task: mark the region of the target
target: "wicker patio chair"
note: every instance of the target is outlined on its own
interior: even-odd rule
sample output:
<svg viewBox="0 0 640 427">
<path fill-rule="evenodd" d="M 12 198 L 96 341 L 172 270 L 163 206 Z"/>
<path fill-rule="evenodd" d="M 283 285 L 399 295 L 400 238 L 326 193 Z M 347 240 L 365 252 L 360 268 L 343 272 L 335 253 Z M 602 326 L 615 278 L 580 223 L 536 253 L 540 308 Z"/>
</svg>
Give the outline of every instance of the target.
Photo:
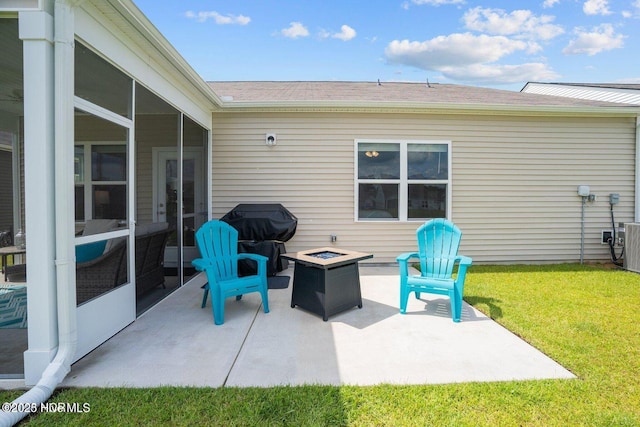
<svg viewBox="0 0 640 427">
<path fill-rule="evenodd" d="M 96 258 L 86 262 L 77 264 L 76 269 L 76 292 L 77 304 L 81 304 L 91 299 L 115 288 L 125 283 L 127 278 L 127 265 L 126 260 L 127 246 L 125 240 L 119 242 L 107 252 Z"/>
</svg>

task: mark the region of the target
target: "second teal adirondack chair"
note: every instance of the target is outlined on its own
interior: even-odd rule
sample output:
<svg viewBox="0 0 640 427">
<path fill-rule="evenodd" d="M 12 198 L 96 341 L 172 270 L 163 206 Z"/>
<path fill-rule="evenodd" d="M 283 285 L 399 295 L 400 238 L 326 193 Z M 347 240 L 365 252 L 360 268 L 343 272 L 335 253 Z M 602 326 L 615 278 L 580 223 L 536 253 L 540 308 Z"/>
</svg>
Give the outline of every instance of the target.
<svg viewBox="0 0 640 427">
<path fill-rule="evenodd" d="M 196 233 L 196 241 L 202 257 L 192 261 L 193 266 L 199 271 L 205 271 L 208 281 L 204 288 L 202 307 L 206 305 L 208 294 L 211 293 L 213 315 L 215 324 L 221 326 L 224 322 L 224 307 L 226 298 L 235 296 L 238 301 L 245 294 L 258 291 L 261 295 L 263 308 L 265 313 L 269 313 L 267 278 L 267 257 L 258 254 L 238 253 L 238 233 L 236 229 L 222 221 L 213 220 L 204 224 Z M 252 259 L 258 263 L 257 275 L 241 277 L 238 276 L 238 259 Z"/>
<path fill-rule="evenodd" d="M 410 293 L 414 292 L 417 299 L 422 292 L 435 294 L 446 295 L 450 298 L 452 318 L 454 322 L 460 322 L 464 284 L 467 268 L 473 263 L 471 258 L 457 254 L 462 234 L 458 227 L 450 221 L 445 219 L 435 219 L 425 223 L 416 230 L 419 252 L 401 254 L 396 258 L 400 266 L 400 312 L 404 315 Z M 421 275 L 409 275 L 408 268 L 410 259 L 419 259 Z M 452 278 L 455 264 L 459 264 L 456 279 Z"/>
</svg>

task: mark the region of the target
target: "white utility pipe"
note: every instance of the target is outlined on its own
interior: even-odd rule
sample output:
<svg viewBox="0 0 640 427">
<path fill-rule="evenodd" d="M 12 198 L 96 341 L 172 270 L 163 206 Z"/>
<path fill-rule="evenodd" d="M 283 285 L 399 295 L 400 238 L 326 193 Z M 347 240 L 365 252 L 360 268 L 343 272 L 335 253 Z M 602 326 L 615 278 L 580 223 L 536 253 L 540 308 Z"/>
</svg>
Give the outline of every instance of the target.
<svg viewBox="0 0 640 427">
<path fill-rule="evenodd" d="M 56 0 L 54 12 L 54 43 L 55 145 L 55 207 L 56 247 L 56 277 L 58 332 L 58 349 L 55 357 L 45 370 L 37 384 L 31 389 L 13 401 L 13 403 L 28 404 L 38 407 L 49 399 L 57 386 L 68 373 L 75 354 L 77 345 L 76 300 L 73 283 L 75 282 L 73 205 L 74 195 L 73 175 L 68 171 L 73 171 L 73 144 L 74 136 L 73 125 L 74 105 L 74 17 L 73 8 L 85 0 Z M 29 414 L 29 412 L 0 412 L 0 427 L 12 427 Z"/>
<path fill-rule="evenodd" d="M 584 264 L 584 245 L 585 225 L 585 211 L 586 201 L 587 197 L 582 195 L 581 221 L 581 229 L 580 252 L 580 264 Z"/>
<path fill-rule="evenodd" d="M 635 153 L 635 193 L 634 222 L 640 222 L 640 116 L 636 116 L 636 130 Z"/>
</svg>

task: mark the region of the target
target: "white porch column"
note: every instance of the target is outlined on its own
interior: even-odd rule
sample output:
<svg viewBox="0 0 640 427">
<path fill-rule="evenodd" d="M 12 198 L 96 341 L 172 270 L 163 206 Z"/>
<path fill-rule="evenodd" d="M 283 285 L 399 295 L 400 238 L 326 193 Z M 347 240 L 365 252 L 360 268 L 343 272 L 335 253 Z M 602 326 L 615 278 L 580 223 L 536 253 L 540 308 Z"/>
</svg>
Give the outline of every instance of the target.
<svg viewBox="0 0 640 427">
<path fill-rule="evenodd" d="M 58 345 L 55 260 L 54 157 L 54 69 L 53 16 L 43 11 L 25 11 L 19 13 L 19 36 L 23 43 L 24 83 L 24 103 L 25 227 L 27 241 L 28 349 L 24 354 L 25 374 L 25 384 L 34 385 L 54 356 Z"/>
</svg>

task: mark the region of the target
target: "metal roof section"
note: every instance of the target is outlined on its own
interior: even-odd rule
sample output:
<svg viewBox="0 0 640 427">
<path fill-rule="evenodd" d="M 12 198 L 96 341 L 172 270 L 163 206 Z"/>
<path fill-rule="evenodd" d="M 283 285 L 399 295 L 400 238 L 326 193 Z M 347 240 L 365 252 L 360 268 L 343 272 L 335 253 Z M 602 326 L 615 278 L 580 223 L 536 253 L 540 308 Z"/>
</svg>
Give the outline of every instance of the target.
<svg viewBox="0 0 640 427">
<path fill-rule="evenodd" d="M 640 84 L 621 84 L 587 83 L 550 83 L 528 82 L 521 91 L 527 93 L 571 98 L 618 103 L 633 105 L 640 105 Z"/>
<path fill-rule="evenodd" d="M 226 81 L 224 82 L 208 82 L 222 101 L 222 110 L 229 110 L 254 108 L 305 108 L 384 109 L 445 110 L 502 111 L 514 113 L 523 111 L 556 112 L 560 110 L 577 113 L 598 112 L 637 114 L 639 110 L 630 105 L 596 100 L 585 100 L 495 89 L 451 84 L 403 82 L 349 82 L 327 81 Z"/>
</svg>

